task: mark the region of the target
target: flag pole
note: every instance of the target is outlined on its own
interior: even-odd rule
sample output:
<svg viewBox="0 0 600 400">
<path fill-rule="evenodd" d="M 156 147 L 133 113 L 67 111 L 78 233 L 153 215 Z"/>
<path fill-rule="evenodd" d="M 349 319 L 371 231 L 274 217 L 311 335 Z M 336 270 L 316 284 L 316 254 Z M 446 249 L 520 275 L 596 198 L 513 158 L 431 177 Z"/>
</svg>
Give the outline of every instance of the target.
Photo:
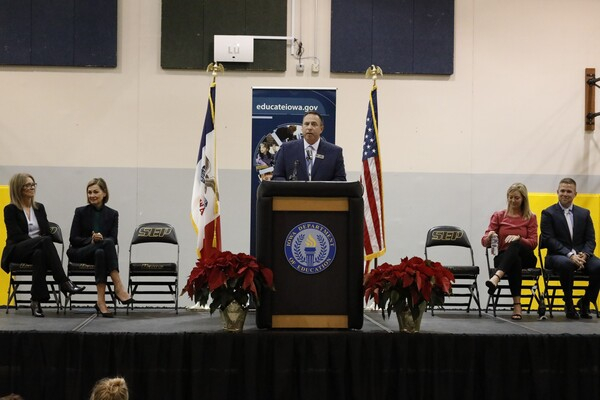
<svg viewBox="0 0 600 400">
<path fill-rule="evenodd" d="M 216 78 L 219 73 L 224 73 L 224 66 L 215 61 L 207 66 L 207 72 L 211 72 L 213 78 L 212 81 L 211 86 L 216 85 Z M 216 200 L 213 207 L 214 215 L 219 215 L 220 208 L 218 183 L 215 181 L 215 194 Z M 213 143 L 214 147 L 213 151 L 214 159 L 215 169 L 217 169 L 217 140 L 215 135 L 215 139 Z M 213 236 L 212 246 L 216 248 L 218 243 L 218 231 L 214 229 Z M 213 113 L 213 121 L 215 121 L 215 116 Z"/>
</svg>

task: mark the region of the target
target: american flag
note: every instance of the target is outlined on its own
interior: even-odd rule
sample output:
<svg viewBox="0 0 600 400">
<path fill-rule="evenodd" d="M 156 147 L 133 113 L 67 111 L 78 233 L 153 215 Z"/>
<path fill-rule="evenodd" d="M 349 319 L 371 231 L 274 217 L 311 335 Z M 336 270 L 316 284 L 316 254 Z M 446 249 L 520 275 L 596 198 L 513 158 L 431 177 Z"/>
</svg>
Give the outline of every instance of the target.
<svg viewBox="0 0 600 400">
<path fill-rule="evenodd" d="M 214 127 L 215 115 L 216 83 L 214 77 L 210 87 L 208 104 L 199 150 L 196 167 L 191 205 L 192 223 L 197 234 L 197 253 L 199 258 L 207 257 L 216 251 L 221 251 L 221 236 L 218 179 L 216 159 L 216 140 Z"/>
<path fill-rule="evenodd" d="M 365 258 L 366 262 L 379 257 L 386 253 L 384 225 L 383 186 L 382 178 L 378 136 L 377 88 L 374 84 L 371 91 L 368 110 L 367 114 L 362 156 L 362 164 L 363 168 L 360 180 L 364 187 L 363 195 L 364 209 L 364 238 Z"/>
</svg>

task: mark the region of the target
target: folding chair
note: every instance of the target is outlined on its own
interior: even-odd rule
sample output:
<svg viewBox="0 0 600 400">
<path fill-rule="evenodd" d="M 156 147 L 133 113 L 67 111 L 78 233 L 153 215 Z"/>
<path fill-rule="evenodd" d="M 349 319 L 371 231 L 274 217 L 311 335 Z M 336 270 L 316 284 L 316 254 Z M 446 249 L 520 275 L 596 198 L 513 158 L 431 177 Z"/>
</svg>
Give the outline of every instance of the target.
<svg viewBox="0 0 600 400">
<path fill-rule="evenodd" d="M 534 300 L 538 305 L 538 314 L 541 319 L 545 314 L 545 304 L 543 300 L 543 294 L 539 286 L 539 280 L 543 270 L 539 268 L 522 269 L 522 282 L 521 301 L 523 310 L 530 314 Z M 496 316 L 496 311 L 498 307 L 507 308 L 512 308 L 513 304 L 513 300 L 510 291 L 508 280 L 508 275 L 504 275 L 502 280 L 499 283 L 494 294 L 489 296 L 485 311 L 487 313 L 490 306 L 492 306 L 494 318 Z M 498 270 L 492 264 L 489 252 L 489 248 L 486 248 L 485 253 L 489 276 L 490 280 Z M 500 302 L 504 299 L 508 299 L 510 302 Z M 528 301 L 523 305 L 523 299 Z"/>
<path fill-rule="evenodd" d="M 564 293 L 561 286 L 559 274 L 554 271 L 545 267 L 545 256 L 546 251 L 542 252 L 542 250 L 546 250 L 546 246 L 542 244 L 541 237 L 540 237 L 538 249 L 538 258 L 540 263 L 544 284 L 544 292 L 543 296 L 546 300 L 550 317 L 553 318 L 553 312 L 555 309 L 560 310 L 564 310 Z M 581 271 L 575 271 L 574 277 L 573 300 L 574 305 L 583 296 L 589 283 L 589 276 Z M 600 313 L 598 307 L 597 298 L 591 302 L 596 311 L 597 318 L 600 318 Z M 556 300 L 562 301 L 562 304 L 555 304 Z"/>
<path fill-rule="evenodd" d="M 72 282 L 78 286 L 85 287 L 85 290 L 81 293 L 74 295 L 65 296 L 65 314 L 67 306 L 71 311 L 74 305 L 76 307 L 83 306 L 88 306 L 93 307 L 98 301 L 98 294 L 95 279 L 95 264 L 78 263 L 69 261 L 67 265 L 67 275 Z M 116 298 L 112 289 L 112 284 L 108 278 L 106 288 L 107 304 L 112 303 L 115 314 L 117 310 L 117 305 Z"/>
<path fill-rule="evenodd" d="M 9 271 L 10 275 L 8 289 L 8 296 L 6 312 L 8 314 L 11 303 L 14 302 L 14 307 L 17 311 L 19 304 L 25 304 L 29 305 L 31 302 L 30 297 L 32 281 L 33 265 L 25 263 L 9 263 Z M 58 251 L 62 265 L 64 253 L 64 245 L 61 228 L 55 223 L 49 221 L 50 233 L 53 241 L 59 250 Z M 62 295 L 60 290 L 57 290 L 57 286 L 54 281 L 51 271 L 48 270 L 46 274 L 49 290 L 52 295 L 57 308 L 57 314 L 62 307 Z M 20 298 L 19 295 L 27 295 L 26 298 Z"/>
<path fill-rule="evenodd" d="M 446 265 L 442 260 L 435 259 L 454 274 L 455 281 L 452 285 L 452 294 L 446 297 L 444 306 L 439 307 L 443 310 L 449 307 L 466 307 L 466 312 L 470 312 L 472 300 L 476 305 L 481 318 L 480 297 L 477 282 L 480 269 L 475 264 L 473 252 L 472 248 L 466 233 L 463 229 L 455 226 L 437 226 L 432 228 L 428 231 L 425 246 L 425 258 L 429 259 L 428 249 L 432 247 L 443 246 L 447 248 L 452 247 L 458 249 L 468 249 L 470 257 L 466 262 L 471 264 L 451 265 Z M 461 250 L 460 258 L 465 259 L 466 252 Z M 433 316 L 434 311 L 432 306 L 431 311 Z"/>
<path fill-rule="evenodd" d="M 174 228 L 170 224 L 157 222 L 140 224 L 134 231 L 129 250 L 129 273 L 128 286 L 131 296 L 135 298 L 136 302 L 129 305 L 126 310 L 133 309 L 134 305 L 145 304 L 174 304 L 175 311 L 178 315 L 178 282 L 179 246 Z M 152 257 L 160 258 L 166 261 L 147 261 L 149 251 Z M 146 252 L 142 257 L 142 250 Z"/>
</svg>

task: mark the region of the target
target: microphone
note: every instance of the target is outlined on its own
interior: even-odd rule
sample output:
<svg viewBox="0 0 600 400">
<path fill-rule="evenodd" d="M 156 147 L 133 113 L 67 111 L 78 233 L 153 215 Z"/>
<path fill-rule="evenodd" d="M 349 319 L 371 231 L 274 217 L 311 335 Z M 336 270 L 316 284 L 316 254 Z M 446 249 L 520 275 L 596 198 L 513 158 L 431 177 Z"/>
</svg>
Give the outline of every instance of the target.
<svg viewBox="0 0 600 400">
<path fill-rule="evenodd" d="M 306 152 L 307 155 L 306 160 L 308 161 L 312 161 L 312 152 L 307 147 Z"/>
<path fill-rule="evenodd" d="M 289 177 L 288 180 L 291 181 L 297 181 L 297 173 L 299 162 L 299 160 L 295 160 L 294 163 L 294 165 L 292 173 Z"/>
</svg>

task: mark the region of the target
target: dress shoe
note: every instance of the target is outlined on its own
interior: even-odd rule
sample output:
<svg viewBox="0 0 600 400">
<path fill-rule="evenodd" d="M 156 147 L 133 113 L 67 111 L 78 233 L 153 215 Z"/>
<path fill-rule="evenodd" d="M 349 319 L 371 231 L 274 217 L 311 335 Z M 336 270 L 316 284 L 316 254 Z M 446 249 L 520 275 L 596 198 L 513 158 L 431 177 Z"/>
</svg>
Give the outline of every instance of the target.
<svg viewBox="0 0 600 400">
<path fill-rule="evenodd" d="M 94 307 L 96 311 L 96 315 L 102 314 L 102 317 L 109 318 L 113 318 L 113 313 L 109 311 L 105 312 L 103 312 L 101 311 L 99 306 L 98 303 L 95 303 Z"/>
<path fill-rule="evenodd" d="M 117 295 L 115 294 L 116 297 L 120 303 L 124 305 L 128 305 L 134 303 L 135 301 L 132 296 L 129 299 L 123 300 Z"/>
<path fill-rule="evenodd" d="M 41 307 L 40 303 L 37 301 L 31 301 L 31 304 L 30 304 L 32 315 L 35 317 L 45 317 L 45 316 Z"/>
<path fill-rule="evenodd" d="M 581 298 L 577 303 L 577 307 L 579 308 L 579 312 L 580 318 L 585 319 L 592 319 L 592 315 L 590 313 L 589 302 L 586 298 Z"/>
<path fill-rule="evenodd" d="M 580 319 L 579 313 L 577 312 L 573 306 L 571 306 L 565 308 L 566 318 L 569 319 L 576 320 Z"/>
<path fill-rule="evenodd" d="M 60 284 L 60 290 L 66 295 L 77 294 L 82 292 L 86 288 L 77 286 L 70 280 Z"/>
<path fill-rule="evenodd" d="M 485 284 L 488 288 L 488 293 L 490 296 L 494 294 L 497 288 L 497 284 L 494 284 L 491 279 L 487 281 L 486 280 Z M 493 275 L 497 277 L 500 282 L 501 278 L 498 274 L 497 274 L 496 273 Z"/>
</svg>

